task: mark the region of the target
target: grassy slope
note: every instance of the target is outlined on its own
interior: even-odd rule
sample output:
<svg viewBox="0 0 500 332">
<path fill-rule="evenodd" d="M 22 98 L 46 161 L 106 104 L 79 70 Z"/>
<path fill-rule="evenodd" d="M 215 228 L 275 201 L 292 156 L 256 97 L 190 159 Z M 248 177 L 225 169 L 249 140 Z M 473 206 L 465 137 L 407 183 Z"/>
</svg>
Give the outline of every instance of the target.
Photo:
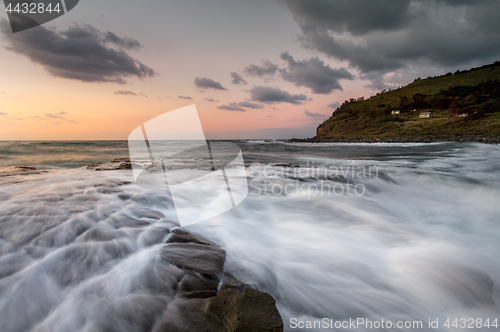
<svg viewBox="0 0 500 332">
<path fill-rule="evenodd" d="M 500 85 L 496 80 L 500 79 L 500 62 L 491 65 L 458 73 L 444 75 L 439 77 L 416 80 L 403 88 L 379 94 L 367 100 L 345 104 L 335 111 L 331 117 L 318 127 L 317 137 L 326 138 L 370 138 L 374 139 L 397 138 L 445 137 L 485 136 L 496 137 L 500 136 L 500 110 L 494 105 L 495 111 L 488 110 L 484 115 L 481 108 L 484 102 L 500 101 L 497 92 L 485 94 L 479 87 L 483 86 L 485 82 L 492 81 L 497 90 Z M 419 112 L 432 111 L 436 117 L 429 119 L 418 119 Z M 398 116 L 391 116 L 390 111 L 395 109 L 402 109 L 402 114 Z M 466 118 L 460 118 L 455 116 L 463 112 L 467 112 L 473 115 Z M 468 90 L 461 87 L 476 87 Z M 464 89 L 466 94 L 470 92 L 469 96 L 464 96 Z M 423 102 L 417 103 L 415 97 Z M 481 115 L 475 114 L 478 110 Z M 412 112 L 416 107 L 417 111 Z"/>
</svg>

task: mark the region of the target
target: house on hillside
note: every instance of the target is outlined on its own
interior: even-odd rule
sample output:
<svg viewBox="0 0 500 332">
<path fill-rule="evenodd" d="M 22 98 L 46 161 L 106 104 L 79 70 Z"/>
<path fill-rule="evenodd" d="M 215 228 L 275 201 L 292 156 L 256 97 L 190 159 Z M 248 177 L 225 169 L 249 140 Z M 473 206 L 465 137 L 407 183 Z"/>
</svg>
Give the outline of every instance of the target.
<svg viewBox="0 0 500 332">
<path fill-rule="evenodd" d="M 364 97 L 360 97 L 356 100 L 359 101 L 364 101 Z"/>
<path fill-rule="evenodd" d="M 420 112 L 419 118 L 432 118 L 432 112 L 422 112 L 421 114 Z"/>
<path fill-rule="evenodd" d="M 399 115 L 400 114 L 400 110 L 392 110 L 391 113 L 391 115 Z"/>
</svg>

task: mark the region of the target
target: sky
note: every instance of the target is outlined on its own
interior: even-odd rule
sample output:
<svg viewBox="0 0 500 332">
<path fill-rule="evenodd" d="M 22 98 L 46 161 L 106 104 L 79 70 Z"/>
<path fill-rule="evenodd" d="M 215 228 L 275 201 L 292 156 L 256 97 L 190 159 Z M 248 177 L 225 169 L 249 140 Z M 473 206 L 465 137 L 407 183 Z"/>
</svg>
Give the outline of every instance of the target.
<svg viewBox="0 0 500 332">
<path fill-rule="evenodd" d="M 22 32 L 12 33 L 4 7 L 0 12 L 0 140 L 42 140 L 125 139 L 137 126 L 161 114 L 192 104 L 196 105 L 205 135 L 208 139 L 256 139 L 313 137 L 317 128 L 345 99 L 371 96 L 382 90 L 405 85 L 417 78 L 437 75 L 487 64 L 500 59 L 500 1 L 494 0 L 157 0 L 81 0 L 73 10 L 51 22 Z"/>
</svg>

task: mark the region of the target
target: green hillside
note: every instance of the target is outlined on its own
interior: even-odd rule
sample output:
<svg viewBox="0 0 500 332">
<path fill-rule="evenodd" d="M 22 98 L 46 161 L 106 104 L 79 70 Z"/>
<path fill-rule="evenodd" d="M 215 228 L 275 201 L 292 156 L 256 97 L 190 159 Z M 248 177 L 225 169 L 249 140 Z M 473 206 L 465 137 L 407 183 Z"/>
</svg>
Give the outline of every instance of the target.
<svg viewBox="0 0 500 332">
<path fill-rule="evenodd" d="M 412 83 L 404 87 L 390 91 L 384 91 L 366 100 L 350 102 L 346 102 L 334 111 L 331 117 L 318 127 L 316 139 L 381 139 L 400 139 L 407 140 L 427 138 L 459 139 L 464 138 L 475 140 L 479 137 L 485 137 L 496 138 L 500 137 L 500 62 L 496 62 L 490 65 L 424 79 L 417 79 Z M 418 118 L 421 112 L 432 112 L 432 118 L 428 119 Z M 393 110 L 400 110 L 400 115 L 390 115 Z"/>
</svg>

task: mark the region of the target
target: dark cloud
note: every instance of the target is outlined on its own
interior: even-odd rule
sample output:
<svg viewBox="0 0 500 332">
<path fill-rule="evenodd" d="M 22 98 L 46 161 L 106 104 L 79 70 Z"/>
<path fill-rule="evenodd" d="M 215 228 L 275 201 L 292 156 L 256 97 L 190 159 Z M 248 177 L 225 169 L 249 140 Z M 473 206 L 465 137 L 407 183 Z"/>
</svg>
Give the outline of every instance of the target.
<svg viewBox="0 0 500 332">
<path fill-rule="evenodd" d="M 218 103 L 219 101 L 220 100 L 216 100 L 211 98 L 205 98 L 206 101 L 211 102 Z"/>
<path fill-rule="evenodd" d="M 253 103 L 246 101 L 242 101 L 244 102 L 239 102 L 237 105 L 240 107 L 255 109 L 260 109 L 264 108 L 264 105 L 255 103 Z"/>
<path fill-rule="evenodd" d="M 185 96 L 179 95 L 178 98 L 180 99 L 189 100 L 193 100 L 193 98 L 189 96 Z"/>
<path fill-rule="evenodd" d="M 58 125 L 61 123 L 59 122 L 53 122 L 50 124 Z"/>
<path fill-rule="evenodd" d="M 121 95 L 142 96 L 146 97 L 148 96 L 141 92 L 140 93 L 136 93 L 132 91 L 128 90 L 121 90 L 114 92 L 114 94 Z"/>
<path fill-rule="evenodd" d="M 115 45 L 125 49 L 130 49 L 137 50 L 143 46 L 136 40 L 129 38 L 121 38 L 112 32 L 107 31 L 104 35 L 104 42 L 107 42 L 115 44 Z"/>
<path fill-rule="evenodd" d="M 297 94 L 293 95 L 286 91 L 284 91 L 278 88 L 263 86 L 256 86 L 250 90 L 252 100 L 264 103 L 282 103 L 280 102 L 290 103 L 296 105 L 301 105 L 303 101 L 307 101 L 307 96 L 302 94 L 298 95 Z"/>
<path fill-rule="evenodd" d="M 337 109 L 340 105 L 340 103 L 338 102 L 334 102 L 326 106 L 333 109 Z"/>
<path fill-rule="evenodd" d="M 306 116 L 316 118 L 324 118 L 328 117 L 327 115 L 318 113 L 312 113 L 308 111 L 306 111 L 304 112 Z"/>
<path fill-rule="evenodd" d="M 339 82 L 340 79 L 346 79 L 351 80 L 355 77 L 344 68 L 336 69 L 332 68 L 317 57 L 310 58 L 309 60 L 297 61 L 287 52 L 281 54 L 281 58 L 287 62 L 287 69 L 280 70 L 281 75 L 284 80 L 294 83 L 297 86 L 304 86 L 310 88 L 314 93 L 321 94 L 328 94 L 335 90 L 343 90 L 343 89 Z"/>
<path fill-rule="evenodd" d="M 254 65 L 250 65 L 244 69 L 244 72 L 249 75 L 258 77 L 271 76 L 275 75 L 278 71 L 279 69 L 277 65 L 272 63 L 268 60 L 262 60 L 261 62 L 261 66 Z"/>
<path fill-rule="evenodd" d="M 0 111 L 0 116 L 7 116 L 7 113 L 1 112 Z"/>
<path fill-rule="evenodd" d="M 40 64 L 53 76 L 89 82 L 107 82 L 126 83 L 125 78 L 133 76 L 140 78 L 155 76 L 155 71 L 129 55 L 121 48 L 110 48 L 108 44 L 117 45 L 118 41 L 111 41 L 108 33 L 104 34 L 89 25 L 76 25 L 65 31 L 57 31 L 53 29 L 47 29 L 41 26 L 13 35 L 7 20 L 0 20 L 0 29 L 8 43 L 7 49 L 27 57 L 34 62 Z M 131 39 L 121 39 L 124 44 L 134 44 Z M 125 48 L 130 48 L 130 45 L 125 45 Z"/>
<path fill-rule="evenodd" d="M 300 40 L 305 47 L 316 50 L 339 60 L 348 61 L 350 65 L 357 68 L 363 73 L 377 72 L 381 74 L 418 65 L 448 67 L 480 61 L 489 62 L 500 56 L 500 1 L 494 0 L 370 0 L 337 0 L 333 1 L 317 0 L 279 0 L 286 4 L 302 30 Z"/>
<path fill-rule="evenodd" d="M 268 118 L 276 118 L 276 116 L 270 115 L 265 116 Z"/>
<path fill-rule="evenodd" d="M 222 86 L 222 84 L 211 79 L 203 77 L 203 78 L 196 77 L 194 81 L 195 86 L 201 89 L 209 89 L 224 90 L 228 90 Z"/>
<path fill-rule="evenodd" d="M 247 85 L 248 83 L 247 81 L 242 78 L 241 77 L 240 75 L 235 72 L 233 72 L 230 74 L 232 79 L 231 83 L 233 84 L 240 85 Z"/>
<path fill-rule="evenodd" d="M 228 105 L 222 105 L 218 106 L 218 110 L 219 109 L 225 110 L 232 111 L 246 112 L 246 110 L 242 108 L 237 106 L 236 103 L 231 103 Z"/>
</svg>

